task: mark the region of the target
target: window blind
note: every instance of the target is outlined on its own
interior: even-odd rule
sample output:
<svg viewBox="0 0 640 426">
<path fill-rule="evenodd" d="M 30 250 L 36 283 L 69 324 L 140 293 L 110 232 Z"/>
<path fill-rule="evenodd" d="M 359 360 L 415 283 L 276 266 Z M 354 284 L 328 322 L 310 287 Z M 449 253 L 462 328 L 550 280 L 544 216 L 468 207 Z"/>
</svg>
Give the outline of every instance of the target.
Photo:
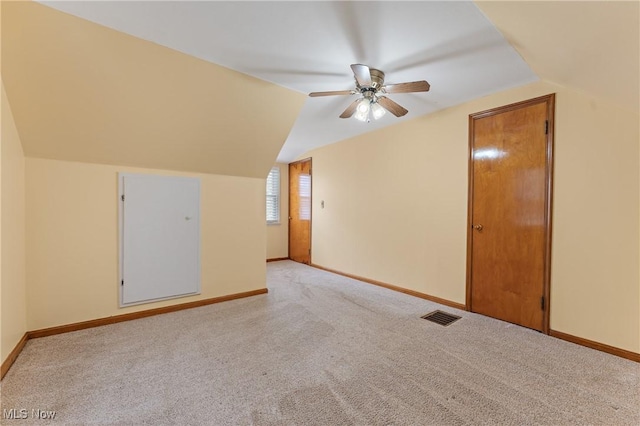
<svg viewBox="0 0 640 426">
<path fill-rule="evenodd" d="M 278 167 L 273 167 L 269 173 L 266 182 L 266 217 L 267 223 L 279 223 L 280 219 L 280 205 L 279 201 L 280 195 L 280 171 Z"/>
<path fill-rule="evenodd" d="M 299 177 L 299 220 L 311 220 L 311 176 L 307 174 L 300 174 Z"/>
</svg>

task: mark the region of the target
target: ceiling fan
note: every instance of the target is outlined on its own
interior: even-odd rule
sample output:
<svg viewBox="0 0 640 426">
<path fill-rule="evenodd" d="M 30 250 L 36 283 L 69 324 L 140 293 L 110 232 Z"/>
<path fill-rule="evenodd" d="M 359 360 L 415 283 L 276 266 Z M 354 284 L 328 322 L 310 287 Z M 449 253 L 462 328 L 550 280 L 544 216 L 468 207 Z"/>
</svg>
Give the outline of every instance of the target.
<svg viewBox="0 0 640 426">
<path fill-rule="evenodd" d="M 390 112 L 397 117 L 402 117 L 409 111 L 383 94 L 396 93 L 427 92 L 431 87 L 426 80 L 394 84 L 384 85 L 385 74 L 381 71 L 361 64 L 352 64 L 351 68 L 354 74 L 356 85 L 355 89 L 351 90 L 316 92 L 309 93 L 310 97 L 342 95 L 358 95 L 362 96 L 351 103 L 340 116 L 340 118 L 348 118 L 353 117 L 361 121 L 370 121 L 370 115 L 377 120 L 385 114 L 385 110 Z"/>
</svg>

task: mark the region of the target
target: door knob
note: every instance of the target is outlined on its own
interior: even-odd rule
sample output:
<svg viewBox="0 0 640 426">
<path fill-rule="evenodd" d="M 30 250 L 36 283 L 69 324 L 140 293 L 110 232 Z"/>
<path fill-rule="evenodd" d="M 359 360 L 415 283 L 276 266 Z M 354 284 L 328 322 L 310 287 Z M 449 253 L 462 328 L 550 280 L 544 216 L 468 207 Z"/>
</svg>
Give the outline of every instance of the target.
<svg viewBox="0 0 640 426">
<path fill-rule="evenodd" d="M 478 230 L 476 231 L 481 232 L 483 230 L 483 226 L 482 224 L 478 224 L 476 225 L 472 225 L 472 228 Z"/>
</svg>

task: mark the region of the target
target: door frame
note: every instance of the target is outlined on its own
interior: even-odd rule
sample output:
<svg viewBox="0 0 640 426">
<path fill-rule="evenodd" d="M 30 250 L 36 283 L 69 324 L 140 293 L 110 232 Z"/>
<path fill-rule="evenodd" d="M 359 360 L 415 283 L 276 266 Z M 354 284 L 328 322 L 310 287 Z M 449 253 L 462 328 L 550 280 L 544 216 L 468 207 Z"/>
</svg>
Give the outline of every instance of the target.
<svg viewBox="0 0 640 426">
<path fill-rule="evenodd" d="M 296 164 L 309 161 L 309 172 L 311 179 L 310 211 L 309 228 L 309 265 L 312 265 L 312 236 L 313 204 L 313 184 L 314 182 L 312 170 L 313 166 L 312 157 L 301 159 L 287 164 L 288 178 L 289 181 L 287 186 L 288 190 L 288 214 L 287 219 L 288 233 L 288 237 L 287 241 L 288 245 L 288 257 L 291 258 L 291 210 L 291 197 L 290 180 L 291 180 L 290 165 Z"/>
<path fill-rule="evenodd" d="M 553 177 L 554 161 L 553 163 L 555 118 L 555 93 L 550 94 L 511 104 L 475 113 L 469 115 L 469 140 L 468 163 L 468 198 L 467 221 L 467 257 L 466 280 L 466 311 L 472 311 L 472 259 L 472 241 L 473 235 L 472 231 L 473 207 L 473 166 L 474 126 L 475 120 L 537 104 L 545 103 L 547 107 L 546 159 L 545 176 L 545 243 L 543 285 L 544 308 L 542 332 L 548 335 L 550 331 L 550 309 L 551 305 L 550 296 L 551 266 L 552 232 Z"/>
</svg>

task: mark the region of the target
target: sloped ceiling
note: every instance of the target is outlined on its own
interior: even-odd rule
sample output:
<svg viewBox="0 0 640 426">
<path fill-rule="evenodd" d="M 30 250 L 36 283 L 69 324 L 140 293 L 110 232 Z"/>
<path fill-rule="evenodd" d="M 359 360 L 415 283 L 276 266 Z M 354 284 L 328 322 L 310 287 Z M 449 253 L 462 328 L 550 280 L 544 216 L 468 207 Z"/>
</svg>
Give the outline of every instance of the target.
<svg viewBox="0 0 640 426">
<path fill-rule="evenodd" d="M 352 89 L 355 83 L 349 64 L 364 63 L 383 70 L 387 74 L 385 82 L 392 83 L 427 79 L 433 88 L 427 93 L 390 95 L 410 112 L 400 119 L 388 114 L 380 120 L 369 123 L 339 119 L 340 114 L 354 99 L 350 97 L 307 98 L 287 136 L 279 160 L 290 161 L 310 149 L 417 117 L 482 96 L 537 80 L 536 76 L 513 48 L 472 2 L 430 1 L 417 2 L 375 1 L 356 2 L 346 1 L 271 1 L 267 2 L 243 1 L 40 1 L 44 5 L 119 31 L 258 78 L 306 94 L 313 91 Z M 272 103 L 266 103 L 263 108 L 273 108 Z M 262 115 L 262 108 L 253 112 Z"/>
<path fill-rule="evenodd" d="M 477 5 L 518 51 L 539 77 L 609 101 L 632 111 L 640 112 L 640 1 L 476 1 Z"/>
<path fill-rule="evenodd" d="M 6 2 L 2 1 L 2 77 L 26 155 L 42 158 L 264 178 L 275 160 L 305 100 L 302 94 L 61 12 L 34 2 Z"/>
<path fill-rule="evenodd" d="M 338 119 L 339 114 L 355 99 L 349 96 L 308 98 L 288 136 L 279 157 L 280 161 L 289 161 L 311 149 L 407 120 L 498 91 L 528 83 L 538 79 L 523 60 L 475 5 L 469 1 L 420 1 L 408 2 L 386 1 L 160 1 L 145 2 L 117 1 L 83 1 L 65 2 L 44 0 L 43 4 L 106 26 L 306 94 L 316 91 L 353 89 L 355 84 L 349 64 L 363 63 L 385 71 L 388 84 L 427 79 L 433 88 L 427 93 L 395 94 L 391 97 L 410 111 L 402 119 L 389 115 L 365 124 L 355 120 Z"/>
</svg>

